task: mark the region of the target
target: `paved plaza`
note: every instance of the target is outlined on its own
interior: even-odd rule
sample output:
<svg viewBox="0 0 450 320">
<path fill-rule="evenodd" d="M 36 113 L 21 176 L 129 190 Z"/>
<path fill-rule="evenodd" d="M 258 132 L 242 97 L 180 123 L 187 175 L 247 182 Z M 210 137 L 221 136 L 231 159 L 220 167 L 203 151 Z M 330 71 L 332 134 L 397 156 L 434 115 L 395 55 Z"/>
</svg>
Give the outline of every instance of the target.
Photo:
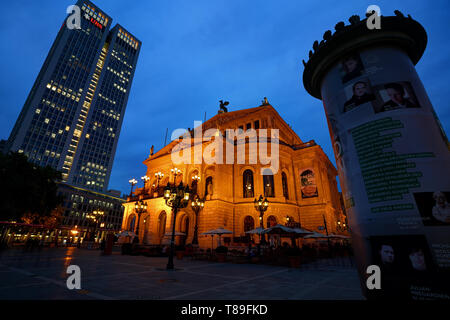
<svg viewBox="0 0 450 320">
<path fill-rule="evenodd" d="M 363 299 L 356 269 L 349 265 L 340 266 L 327 263 L 318 263 L 313 266 L 306 265 L 298 269 L 267 265 L 222 263 L 192 260 L 188 258 L 181 260 L 174 259 L 176 271 L 166 271 L 167 257 L 128 256 L 115 252 L 109 256 L 100 255 L 100 251 L 74 248 L 45 248 L 40 251 L 26 252 L 21 249 L 10 249 L 0 252 L 0 299 L 131 299 L 135 300 L 150 299 L 173 299 L 192 300 L 197 299 L 232 300 L 245 299 L 254 300 L 267 299 L 272 300 L 301 299 L 340 300 L 359 300 Z M 67 274 L 66 270 L 69 265 L 78 265 L 81 270 L 81 290 L 69 290 L 66 285 Z"/>
</svg>

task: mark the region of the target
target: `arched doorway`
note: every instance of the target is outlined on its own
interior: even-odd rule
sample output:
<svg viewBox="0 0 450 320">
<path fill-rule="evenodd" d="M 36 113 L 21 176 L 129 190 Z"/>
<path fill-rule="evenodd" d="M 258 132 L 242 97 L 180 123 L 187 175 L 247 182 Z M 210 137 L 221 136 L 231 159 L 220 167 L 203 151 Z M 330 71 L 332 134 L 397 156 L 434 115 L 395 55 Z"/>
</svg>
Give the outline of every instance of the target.
<svg viewBox="0 0 450 320">
<path fill-rule="evenodd" d="M 136 217 L 133 213 L 133 215 L 129 217 L 128 229 L 129 231 L 134 232 L 135 228 L 136 221 Z"/>
<path fill-rule="evenodd" d="M 162 211 L 159 216 L 158 221 L 158 237 L 160 241 L 160 244 L 162 241 L 165 233 L 166 225 L 166 220 L 167 216 L 165 212 L 166 211 Z"/>
</svg>

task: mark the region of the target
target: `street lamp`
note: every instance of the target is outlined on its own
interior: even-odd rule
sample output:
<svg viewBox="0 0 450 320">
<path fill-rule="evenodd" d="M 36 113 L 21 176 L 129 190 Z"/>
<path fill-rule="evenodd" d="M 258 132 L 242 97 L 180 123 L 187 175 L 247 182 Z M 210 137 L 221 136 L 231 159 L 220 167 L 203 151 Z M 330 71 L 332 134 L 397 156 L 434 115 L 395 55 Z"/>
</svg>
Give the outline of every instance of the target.
<svg viewBox="0 0 450 320">
<path fill-rule="evenodd" d="M 254 206 L 256 210 L 260 212 L 260 216 L 259 218 L 260 222 L 260 226 L 263 230 L 264 229 L 263 220 L 264 213 L 268 208 L 269 202 L 266 197 L 263 201 L 263 198 L 261 194 L 259 198 L 260 199 L 255 199 L 254 202 Z M 263 233 L 261 236 L 261 244 L 265 244 L 266 243 L 265 236 Z"/>
<path fill-rule="evenodd" d="M 342 232 L 346 231 L 347 229 L 348 231 L 348 224 L 347 226 L 346 222 L 337 221 L 337 230 L 341 231 Z"/>
<path fill-rule="evenodd" d="M 147 211 L 147 205 L 144 201 L 140 200 L 138 203 L 138 200 L 135 204 L 135 211 L 138 215 L 138 220 L 136 230 L 136 236 L 138 240 L 138 244 L 139 242 L 139 230 L 141 214 Z"/>
<path fill-rule="evenodd" d="M 181 172 L 181 170 L 175 167 L 176 168 L 171 169 L 171 171 L 174 176 L 174 185 L 176 182 L 176 176 L 180 174 Z"/>
<path fill-rule="evenodd" d="M 157 180 L 156 191 L 157 195 L 159 195 L 158 192 L 159 184 L 160 180 L 164 177 L 164 174 L 163 173 L 159 171 L 160 172 L 155 173 L 155 176 Z"/>
<path fill-rule="evenodd" d="M 167 270 L 173 270 L 174 268 L 173 260 L 174 244 L 175 231 L 176 215 L 179 208 L 185 208 L 188 204 L 190 195 L 189 186 L 184 187 L 182 181 L 177 187 L 171 187 L 168 183 L 164 190 L 164 197 L 166 205 L 172 208 L 173 216 L 173 223 L 171 239 L 171 244 L 168 263 L 167 266 Z"/>
<path fill-rule="evenodd" d="M 199 175 L 196 174 L 192 176 L 192 182 L 191 187 L 193 192 L 197 193 L 198 185 L 198 183 L 201 179 Z"/>
<path fill-rule="evenodd" d="M 146 175 L 140 178 L 142 179 L 144 184 L 143 193 L 143 194 L 147 193 L 145 192 L 146 182 L 151 179 Z"/>
<path fill-rule="evenodd" d="M 94 225 L 94 229 L 92 235 L 90 235 L 91 241 L 93 241 L 95 240 L 95 236 L 99 221 L 104 215 L 104 211 L 100 210 L 94 210 L 92 214 L 90 214 L 86 215 L 86 219 L 88 219 L 88 233 L 89 231 L 89 225 L 93 224 Z"/>
<path fill-rule="evenodd" d="M 131 186 L 130 196 L 131 198 L 133 190 L 134 184 L 135 186 L 138 182 L 137 180 L 133 178 L 134 179 L 130 179 L 129 182 Z"/>
<path fill-rule="evenodd" d="M 199 195 L 196 195 L 194 200 L 191 202 L 191 206 L 194 212 L 196 217 L 195 222 L 194 234 L 192 244 L 198 245 L 198 214 L 201 209 L 203 209 L 204 205 L 204 201 L 197 196 Z"/>
</svg>

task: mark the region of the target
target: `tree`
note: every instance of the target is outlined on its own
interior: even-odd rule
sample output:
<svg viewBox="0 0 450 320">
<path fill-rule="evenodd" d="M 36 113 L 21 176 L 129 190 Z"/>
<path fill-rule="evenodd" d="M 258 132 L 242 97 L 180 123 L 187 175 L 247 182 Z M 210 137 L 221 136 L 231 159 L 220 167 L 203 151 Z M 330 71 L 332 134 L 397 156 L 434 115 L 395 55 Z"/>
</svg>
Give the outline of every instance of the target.
<svg viewBox="0 0 450 320">
<path fill-rule="evenodd" d="M 26 156 L 20 153 L 10 153 L 6 154 L 0 153 L 0 220 L 15 221 L 22 219 L 30 223 L 39 223 L 42 218 L 51 217 L 53 210 L 63 203 L 63 198 L 57 195 L 57 183 L 62 177 L 60 172 L 50 167 L 41 167 L 29 162 Z"/>
</svg>

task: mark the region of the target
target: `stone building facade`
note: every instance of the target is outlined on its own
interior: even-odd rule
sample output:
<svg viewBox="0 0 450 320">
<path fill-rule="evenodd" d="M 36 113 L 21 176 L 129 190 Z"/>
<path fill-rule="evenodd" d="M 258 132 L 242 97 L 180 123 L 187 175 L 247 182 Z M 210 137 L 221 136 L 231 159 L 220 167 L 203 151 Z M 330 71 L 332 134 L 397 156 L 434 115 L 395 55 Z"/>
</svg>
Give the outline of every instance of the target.
<svg viewBox="0 0 450 320">
<path fill-rule="evenodd" d="M 265 100 L 261 106 L 230 112 L 222 109 L 217 115 L 202 124 L 201 132 L 205 134 L 208 129 L 218 130 L 215 136 L 225 136 L 226 129 L 255 129 L 260 137 L 260 129 L 268 129 L 270 138 L 271 129 L 279 129 L 279 168 L 270 175 L 262 175 L 260 170 L 269 167 L 258 160 L 256 164 L 249 162 L 249 148 L 251 140 L 242 136 L 233 140 L 234 154 L 235 161 L 230 162 L 208 164 L 203 161 L 193 161 L 195 145 L 201 145 L 204 154 L 212 142 L 192 139 L 193 147 L 182 150 L 191 156 L 191 164 L 173 163 L 171 153 L 186 140 L 178 139 L 173 141 L 144 161 L 147 168 L 146 176 L 150 177 L 144 188 L 138 188 L 126 201 L 122 229 L 135 231 L 139 220 L 139 240 L 147 244 L 158 244 L 167 243 L 169 239 L 163 235 L 172 231 L 173 221 L 171 208 L 165 205 L 163 190 L 167 183 L 188 184 L 200 198 L 204 199 L 205 205 L 198 215 L 198 237 L 199 247 L 211 248 L 211 237 L 201 236 L 203 232 L 221 227 L 230 230 L 234 233 L 222 236 L 222 243 L 229 244 L 243 243 L 248 239 L 244 232 L 260 226 L 260 215 L 254 206 L 254 199 L 262 195 L 268 199 L 269 205 L 263 216 L 264 228 L 277 223 L 285 225 L 288 217 L 307 229 L 322 232 L 325 220 L 329 232 L 339 233 L 338 222 L 342 225 L 345 221 L 336 180 L 337 171 L 319 145 L 312 141 L 304 143 L 269 103 Z M 179 211 L 176 216 L 176 231 L 185 233 L 185 236 L 177 236 L 177 243 L 192 243 L 196 216 L 189 203 L 187 207 Z M 135 203 L 138 199 L 147 203 L 147 212 L 138 215 L 135 210 Z M 244 144 L 246 157 L 244 163 L 237 163 L 237 151 L 240 144 Z M 156 172 L 164 173 L 164 177 L 158 181 L 155 177 Z M 176 167 L 181 171 L 176 177 L 170 171 Z M 187 137 L 195 137 L 194 130 L 189 129 Z M 262 142 L 258 141 L 256 145 L 260 147 Z M 195 181 L 196 175 L 201 180 Z M 224 137 L 224 145 L 228 142 Z M 210 154 L 215 155 L 216 150 Z"/>
</svg>

